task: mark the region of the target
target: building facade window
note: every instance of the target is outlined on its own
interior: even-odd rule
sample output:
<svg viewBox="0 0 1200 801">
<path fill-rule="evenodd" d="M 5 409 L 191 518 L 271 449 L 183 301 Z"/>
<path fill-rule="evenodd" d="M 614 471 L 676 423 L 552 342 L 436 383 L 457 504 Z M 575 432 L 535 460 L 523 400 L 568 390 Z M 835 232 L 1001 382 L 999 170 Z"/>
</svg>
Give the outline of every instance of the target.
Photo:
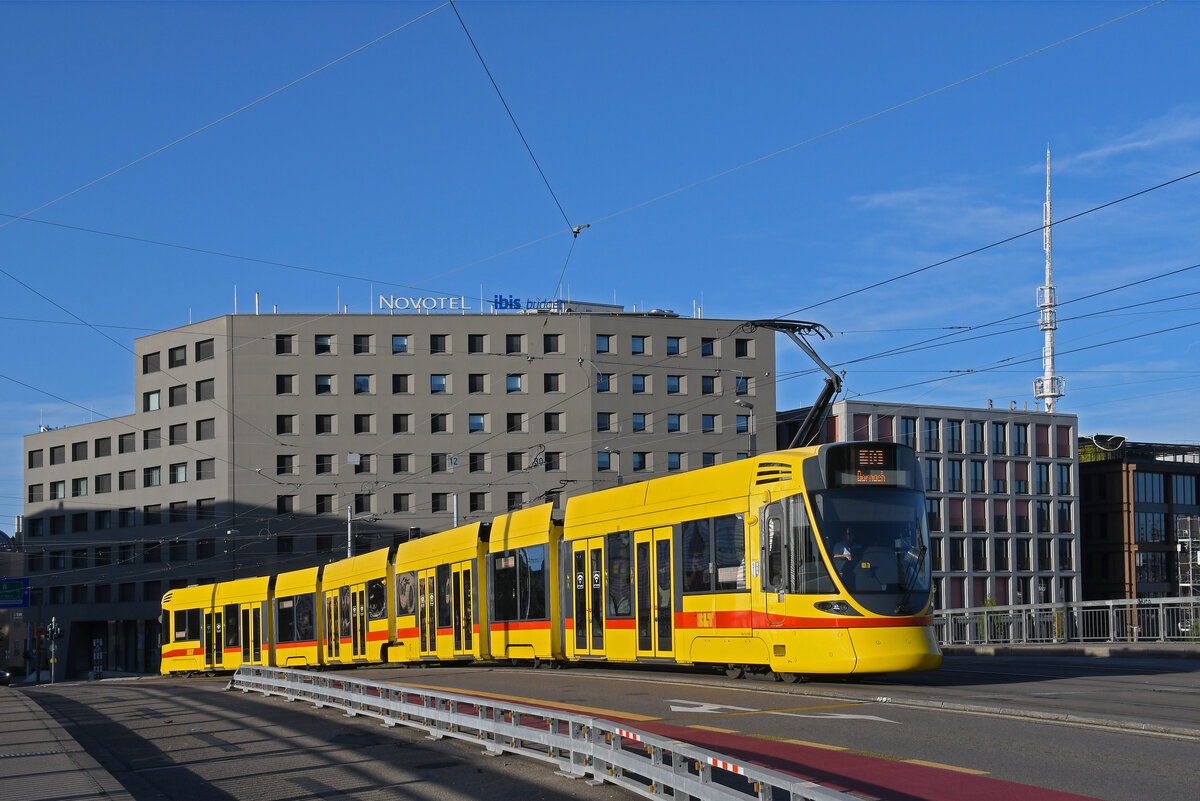
<svg viewBox="0 0 1200 801">
<path fill-rule="evenodd" d="M 963 440 L 962 439 L 962 433 L 963 422 L 960 420 L 946 420 L 946 451 L 950 453 L 962 453 Z"/>
<path fill-rule="evenodd" d="M 977 421 L 970 421 L 968 431 L 969 435 L 968 439 L 969 451 L 972 454 L 982 454 L 985 452 L 984 445 L 984 423 Z"/>
<path fill-rule="evenodd" d="M 925 491 L 940 491 L 941 487 L 941 464 L 940 460 L 932 458 L 925 458 Z"/>
<path fill-rule="evenodd" d="M 941 450 L 940 433 L 940 420 L 935 418 L 924 418 L 923 449 L 928 452 L 936 452 Z"/>
<path fill-rule="evenodd" d="M 972 460 L 970 464 L 971 476 L 970 491 L 973 493 L 985 493 L 987 490 L 986 477 L 986 462 L 979 460 Z"/>
</svg>

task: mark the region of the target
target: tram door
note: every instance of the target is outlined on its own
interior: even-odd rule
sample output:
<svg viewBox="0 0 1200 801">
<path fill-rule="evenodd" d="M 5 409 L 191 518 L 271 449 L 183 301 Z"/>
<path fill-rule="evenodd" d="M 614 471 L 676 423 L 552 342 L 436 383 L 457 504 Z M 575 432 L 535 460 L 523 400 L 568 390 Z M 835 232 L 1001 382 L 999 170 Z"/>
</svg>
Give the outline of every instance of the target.
<svg viewBox="0 0 1200 801">
<path fill-rule="evenodd" d="M 473 651 L 474 606 L 473 601 L 472 571 L 470 562 L 462 562 L 453 566 L 451 579 L 452 587 L 452 620 L 454 632 L 454 652 L 455 656 L 471 655 Z"/>
<path fill-rule="evenodd" d="M 223 643 L 221 629 L 222 615 L 220 611 L 205 611 L 204 636 L 205 668 L 220 668 L 223 664 Z"/>
<path fill-rule="evenodd" d="M 671 527 L 634 532 L 634 549 L 635 600 L 637 635 L 637 656 L 642 657 L 673 657 L 673 632 L 674 596 Z"/>
<path fill-rule="evenodd" d="M 435 610 L 436 606 L 437 586 L 435 569 L 418 570 L 418 617 L 419 639 L 419 656 L 424 657 L 436 657 L 437 653 Z"/>
<path fill-rule="evenodd" d="M 246 663 L 259 664 L 262 660 L 262 609 L 259 604 L 242 607 L 241 614 L 241 636 L 242 660 Z"/>
<path fill-rule="evenodd" d="M 367 654 L 367 618 L 365 585 L 358 585 L 350 591 L 350 607 L 349 612 L 351 619 L 352 656 L 365 658 Z"/>
<path fill-rule="evenodd" d="M 573 632 L 574 651 L 575 655 L 604 655 L 604 640 L 605 610 L 604 603 L 604 569 L 603 536 L 586 539 L 574 541 L 572 557 L 574 610 L 573 615 Z"/>
<path fill-rule="evenodd" d="M 341 608 L 339 593 L 335 591 L 327 594 L 325 600 L 325 620 L 326 658 L 340 658 L 340 637 L 344 612 Z"/>
</svg>

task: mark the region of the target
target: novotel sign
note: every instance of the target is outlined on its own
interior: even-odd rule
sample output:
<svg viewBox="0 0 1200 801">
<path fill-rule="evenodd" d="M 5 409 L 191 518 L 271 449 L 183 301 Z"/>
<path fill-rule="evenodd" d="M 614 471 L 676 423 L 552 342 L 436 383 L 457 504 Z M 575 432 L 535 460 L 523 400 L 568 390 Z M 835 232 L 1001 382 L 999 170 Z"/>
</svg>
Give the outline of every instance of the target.
<svg viewBox="0 0 1200 801">
<path fill-rule="evenodd" d="M 389 296 L 379 295 L 379 309 L 407 311 L 436 311 L 440 310 L 467 311 L 471 310 L 466 304 L 466 300 L 464 296 L 452 297 L 435 297 Z"/>
<path fill-rule="evenodd" d="M 379 310 L 428 312 L 433 311 L 472 311 L 464 296 L 450 297 L 418 296 L 390 296 L 378 295 Z M 553 300 L 529 299 L 524 301 L 512 295 L 505 296 L 498 294 L 492 299 L 484 302 L 492 304 L 493 310 L 541 310 L 560 311 L 562 300 Z"/>
</svg>

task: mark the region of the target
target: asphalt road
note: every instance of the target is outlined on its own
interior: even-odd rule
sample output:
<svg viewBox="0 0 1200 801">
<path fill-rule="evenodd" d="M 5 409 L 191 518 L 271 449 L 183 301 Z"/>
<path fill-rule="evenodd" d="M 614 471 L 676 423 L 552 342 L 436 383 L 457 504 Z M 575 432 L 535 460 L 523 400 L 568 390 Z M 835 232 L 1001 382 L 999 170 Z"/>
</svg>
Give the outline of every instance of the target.
<svg viewBox="0 0 1200 801">
<path fill-rule="evenodd" d="M 943 766 L 947 769 L 1112 801 L 1195 798 L 1200 736 L 1200 664 L 1194 661 L 1001 657 L 950 657 L 941 671 L 858 683 L 828 682 L 788 685 L 760 679 L 731 680 L 702 674 L 632 670 L 524 670 L 508 668 L 456 668 L 355 671 L 365 677 L 575 707 L 581 711 L 817 745 L 830 749 Z"/>
<path fill-rule="evenodd" d="M 789 685 L 762 678 L 734 679 L 694 672 L 606 669 L 537 670 L 503 667 L 376 668 L 350 671 L 347 678 L 458 690 L 630 721 L 636 727 L 666 727 L 755 746 L 765 758 L 783 743 L 813 747 L 844 764 L 881 764 L 861 756 L 939 768 L 950 788 L 975 776 L 1018 783 L 1013 799 L 1040 797 L 1034 787 L 1112 801 L 1193 798 L 1200 731 L 1200 665 L 1199 661 L 954 656 L 941 671 L 848 683 L 836 681 Z M 24 689 L 139 801 L 271 801 L 289 799 L 527 799 L 550 798 L 615 799 L 632 797 L 612 785 L 595 787 L 555 775 L 549 766 L 516 757 L 481 757 L 480 747 L 451 740 L 431 742 L 412 730 L 384 728 L 368 718 L 347 718 L 338 711 L 249 694 L 225 692 L 226 679 L 149 679 L 79 683 Z"/>
<path fill-rule="evenodd" d="M 453 740 L 427 741 L 421 733 L 401 727 L 388 729 L 367 718 L 350 718 L 336 710 L 223 690 L 228 679 L 147 679 L 137 681 L 70 683 L 22 689 L 45 710 L 138 801 L 295 801 L 302 798 L 329 801 L 367 801 L 405 799 L 424 801 L 575 799 L 598 801 L 636 798 L 612 785 L 594 786 L 555 775 L 551 768 L 518 756 L 483 757 L 480 747 Z"/>
</svg>

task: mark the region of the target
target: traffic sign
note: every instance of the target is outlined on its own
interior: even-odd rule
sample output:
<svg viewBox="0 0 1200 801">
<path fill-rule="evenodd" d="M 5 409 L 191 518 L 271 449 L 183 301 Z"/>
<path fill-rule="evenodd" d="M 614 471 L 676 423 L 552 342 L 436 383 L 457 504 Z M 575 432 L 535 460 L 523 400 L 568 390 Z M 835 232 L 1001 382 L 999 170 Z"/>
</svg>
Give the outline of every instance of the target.
<svg viewBox="0 0 1200 801">
<path fill-rule="evenodd" d="M 0 609 L 25 608 L 30 607 L 30 582 L 28 578 L 19 578 L 9 579 L 0 579 Z"/>
</svg>

